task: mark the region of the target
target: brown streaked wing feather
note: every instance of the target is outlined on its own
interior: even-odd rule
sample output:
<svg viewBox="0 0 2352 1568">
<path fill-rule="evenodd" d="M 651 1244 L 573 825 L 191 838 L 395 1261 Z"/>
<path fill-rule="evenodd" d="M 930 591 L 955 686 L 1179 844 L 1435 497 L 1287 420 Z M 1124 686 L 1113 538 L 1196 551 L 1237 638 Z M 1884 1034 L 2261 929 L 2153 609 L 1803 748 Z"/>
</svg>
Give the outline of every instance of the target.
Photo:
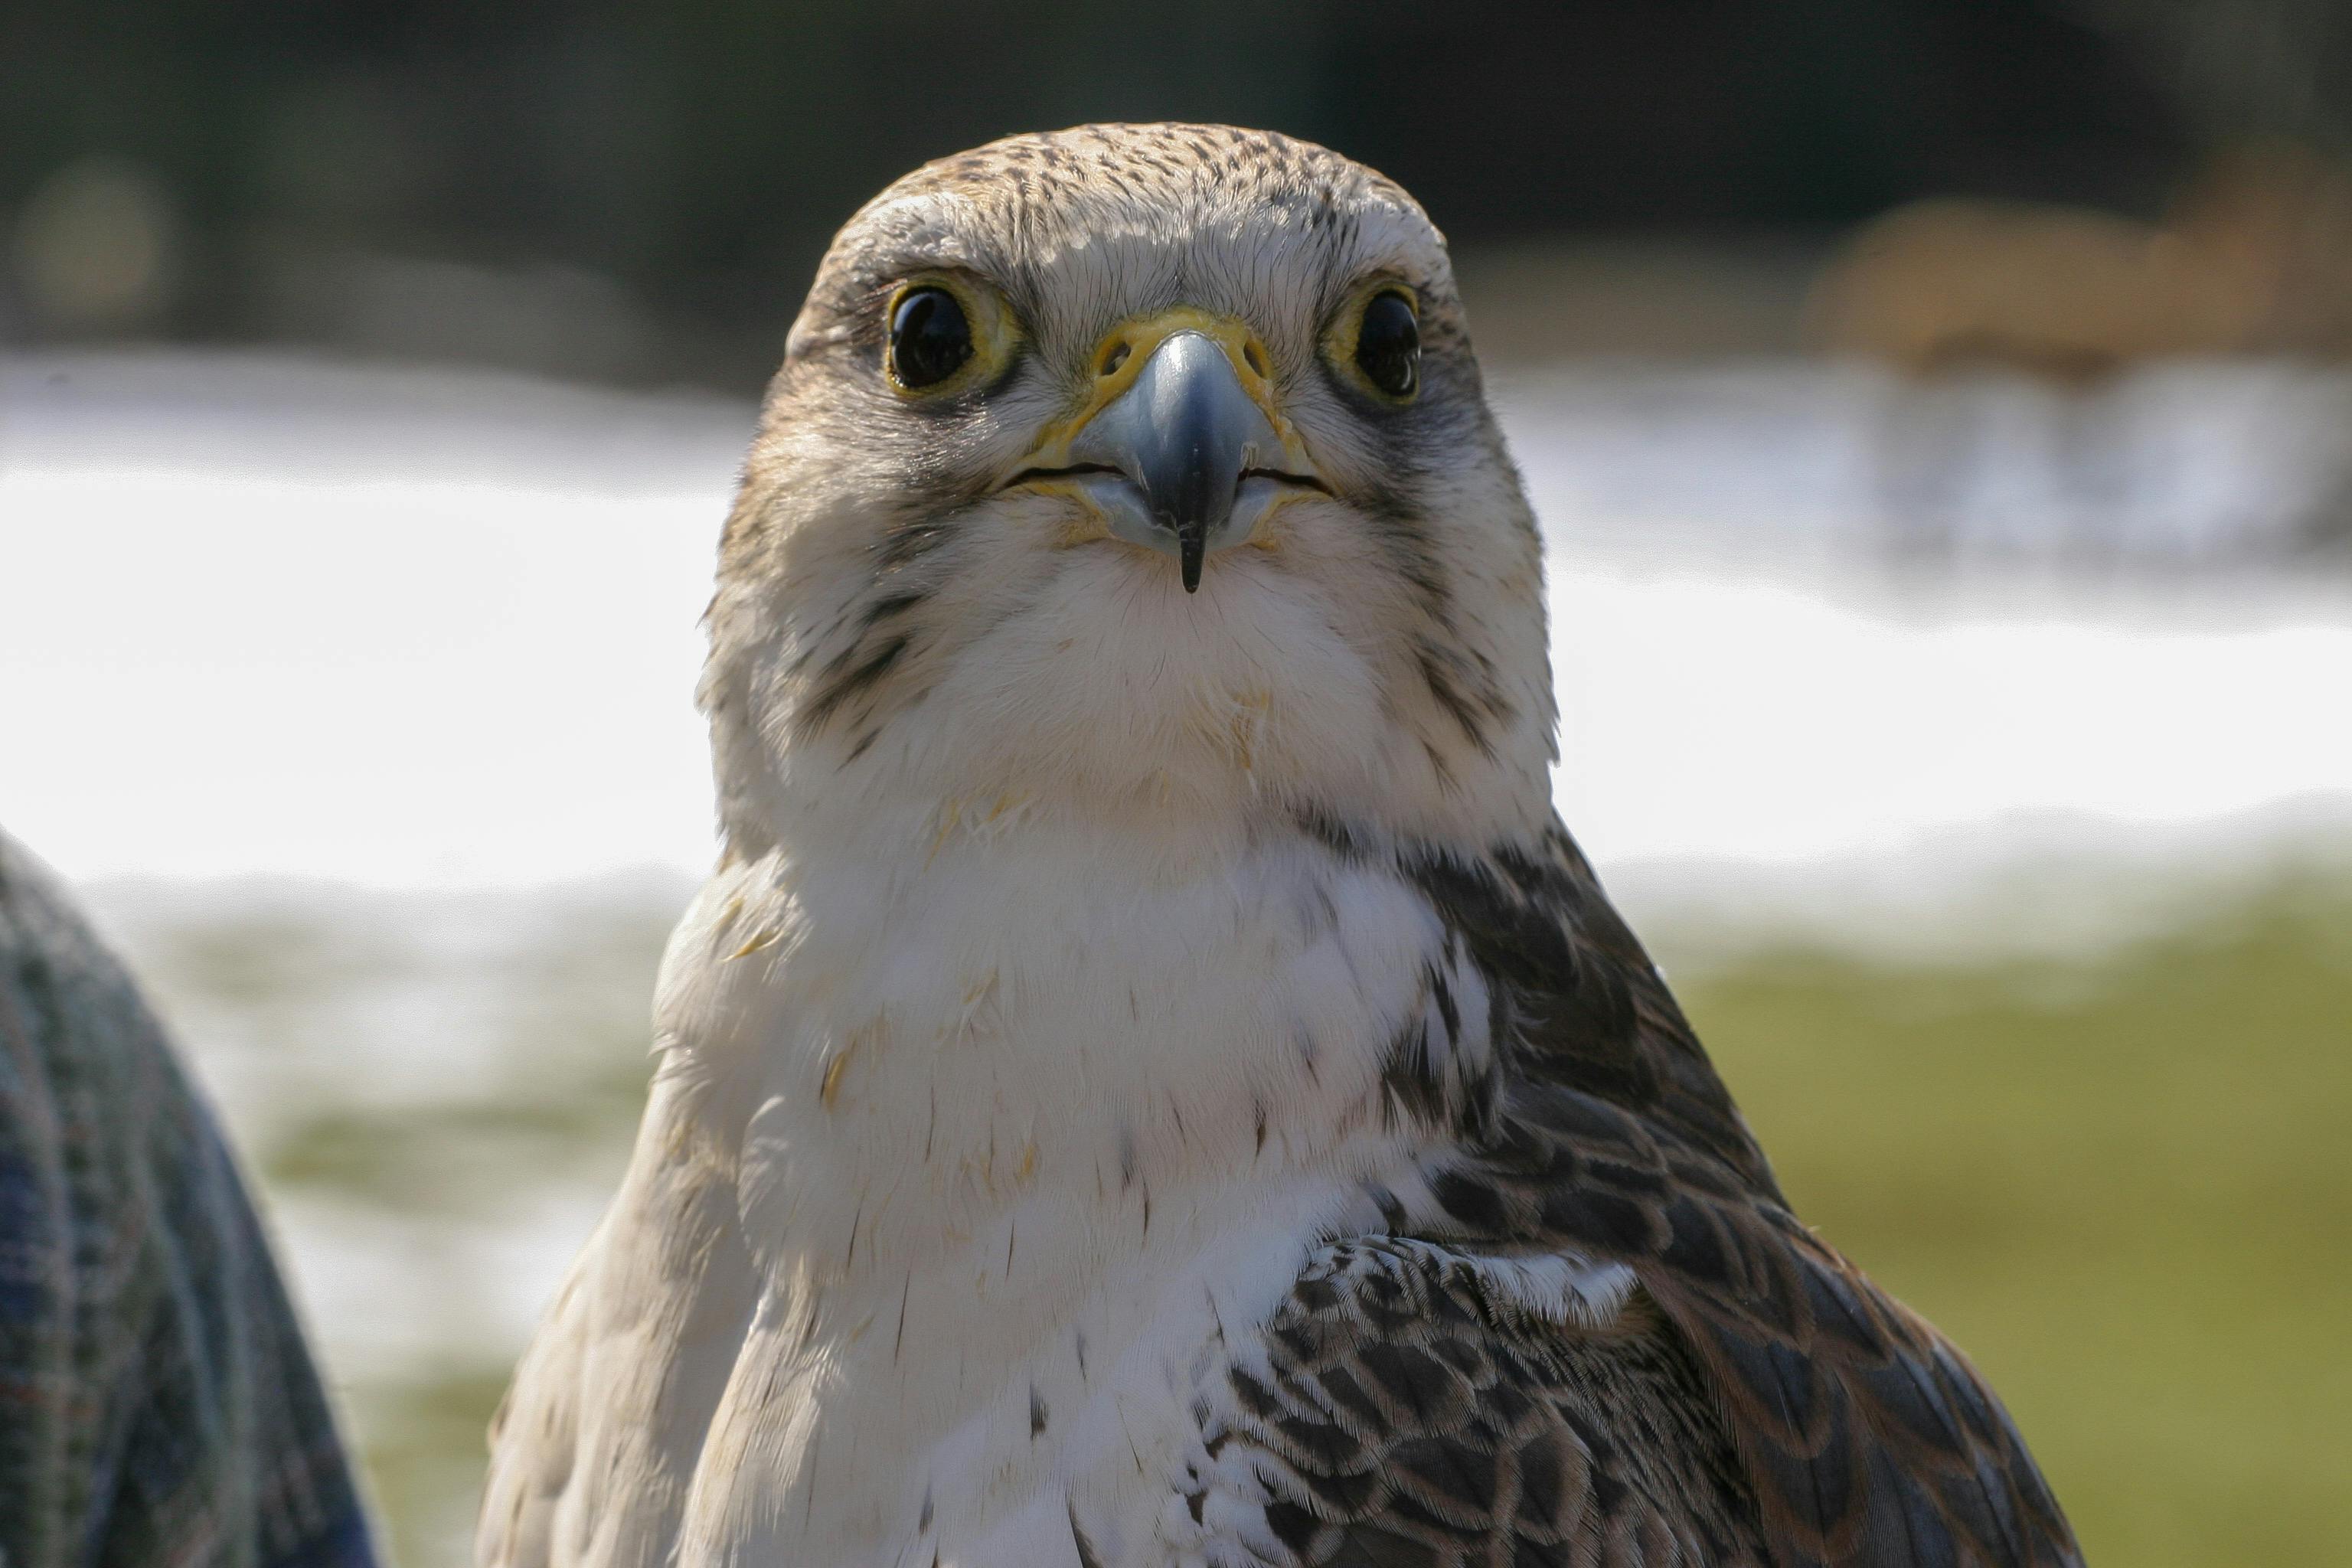
<svg viewBox="0 0 2352 1568">
<path fill-rule="evenodd" d="M 1536 852 L 1500 850 L 1474 866 L 1436 855 L 1400 858 L 1489 984 L 1503 1067 L 1497 1109 L 1487 1127 L 1464 1130 L 1464 1152 L 1433 1174 L 1435 1214 L 1414 1216 L 1414 1230 L 1451 1241 L 1559 1249 L 1626 1264 L 1685 1339 L 1727 1415 L 1777 1565 L 1949 1564 L 1953 1568 L 2057 1568 L 2082 1561 L 2065 1520 L 2000 1404 L 1959 1352 L 1798 1222 L 1677 1005 L 1564 832 L 1556 827 Z"/>
<path fill-rule="evenodd" d="M 1675 1563 L 1762 1568 L 1758 1523 L 1730 1436 L 1681 1337 L 1644 1303 L 1605 1333 L 1574 1333 L 1495 1302 L 1467 1262 L 1430 1244 L 1373 1238 L 1337 1244 L 1318 1254 L 1266 1328 L 1271 1379 L 1237 1368 L 1230 1373 L 1238 1417 L 1229 1437 L 1261 1451 L 1256 1472 L 1271 1492 L 1265 1522 L 1303 1568 L 1632 1567 Z"/>
<path fill-rule="evenodd" d="M 1667 1269 L 1639 1269 L 1670 1316 L 1682 1327 L 1724 1398 L 1780 1563 L 1943 1564 L 2062 1564 L 2080 1562 L 2065 1521 L 2004 1410 L 1964 1357 L 1929 1326 L 1880 1291 L 1847 1261 L 1782 1215 L 1782 1257 L 1791 1273 L 1755 1298 L 1729 1297 L 1702 1289 Z"/>
</svg>

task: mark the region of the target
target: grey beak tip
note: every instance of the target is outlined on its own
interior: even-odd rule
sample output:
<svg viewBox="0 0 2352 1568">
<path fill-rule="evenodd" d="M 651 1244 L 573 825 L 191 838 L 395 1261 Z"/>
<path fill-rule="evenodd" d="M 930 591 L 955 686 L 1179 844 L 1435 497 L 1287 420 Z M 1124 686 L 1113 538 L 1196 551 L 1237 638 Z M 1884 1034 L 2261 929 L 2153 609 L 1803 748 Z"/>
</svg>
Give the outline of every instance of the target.
<svg viewBox="0 0 2352 1568">
<path fill-rule="evenodd" d="M 1114 468 L 1135 484 L 1149 517 L 1149 537 L 1137 540 L 1161 549 L 1174 544 L 1186 593 L 1196 593 L 1213 537 L 1220 548 L 1233 542 L 1224 531 L 1235 508 L 1243 476 L 1260 452 L 1280 451 L 1280 440 L 1265 415 L 1249 396 L 1221 348 L 1196 331 L 1174 332 L 1151 352 L 1132 384 L 1097 416 L 1070 447 L 1073 459 Z"/>
</svg>

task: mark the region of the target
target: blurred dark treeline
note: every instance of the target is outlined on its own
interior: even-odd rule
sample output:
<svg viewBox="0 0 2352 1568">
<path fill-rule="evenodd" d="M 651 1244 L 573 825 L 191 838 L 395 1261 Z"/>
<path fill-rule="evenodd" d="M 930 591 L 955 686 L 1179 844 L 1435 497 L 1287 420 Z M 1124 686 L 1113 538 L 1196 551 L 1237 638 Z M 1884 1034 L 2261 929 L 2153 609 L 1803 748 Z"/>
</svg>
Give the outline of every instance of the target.
<svg viewBox="0 0 2352 1568">
<path fill-rule="evenodd" d="M 1937 192 L 2056 201 L 2147 216 L 2204 146 L 2247 129 L 2328 137 L 2327 68 L 2352 55 L 2336 0 L 1844 0 L 1604 3 L 1195 0 L 1153 7 L 982 0 L 700 0 L 697 3 L 404 0 L 295 7 L 250 0 L 19 0 L 0 9 L 0 221 L 9 240 L 0 341 L 169 340 L 301 342 L 421 356 L 488 359 L 603 378 L 756 384 L 831 230 L 883 182 L 919 162 L 1005 132 L 1101 119 L 1198 118 L 1272 126 L 1328 142 L 1383 169 L 1417 192 L 1464 252 L 1593 237 L 1809 245 L 1905 200 Z"/>
</svg>

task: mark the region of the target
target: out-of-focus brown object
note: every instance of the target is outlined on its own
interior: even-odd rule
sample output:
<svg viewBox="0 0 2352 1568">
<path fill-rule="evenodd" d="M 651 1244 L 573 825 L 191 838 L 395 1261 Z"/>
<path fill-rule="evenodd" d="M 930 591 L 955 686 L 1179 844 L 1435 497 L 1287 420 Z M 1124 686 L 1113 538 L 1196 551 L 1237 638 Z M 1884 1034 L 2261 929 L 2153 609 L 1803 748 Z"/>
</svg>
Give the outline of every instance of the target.
<svg viewBox="0 0 2352 1568">
<path fill-rule="evenodd" d="M 1809 305 L 1816 340 L 1833 352 L 1880 355 L 1919 373 L 1967 363 L 2007 364 L 2068 380 L 2099 376 L 2137 360 L 2164 356 L 2257 353 L 2352 356 L 2352 170 L 2296 143 L 2261 141 L 2234 146 L 2213 157 L 2184 188 L 2166 221 L 2155 225 L 2081 208 L 1959 199 L 1927 200 L 1898 208 L 1864 227 L 1824 268 Z"/>
</svg>

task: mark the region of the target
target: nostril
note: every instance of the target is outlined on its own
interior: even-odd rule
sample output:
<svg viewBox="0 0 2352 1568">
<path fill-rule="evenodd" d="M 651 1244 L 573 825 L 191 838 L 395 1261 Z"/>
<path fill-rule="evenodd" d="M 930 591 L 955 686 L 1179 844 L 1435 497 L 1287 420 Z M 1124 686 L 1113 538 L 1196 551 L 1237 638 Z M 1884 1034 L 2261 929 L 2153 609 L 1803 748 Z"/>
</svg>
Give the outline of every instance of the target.
<svg viewBox="0 0 2352 1568">
<path fill-rule="evenodd" d="M 1262 378 L 1269 376 L 1268 363 L 1265 352 L 1259 343 L 1253 340 L 1244 344 L 1244 355 L 1245 362 L 1252 372 Z"/>
<path fill-rule="evenodd" d="M 1101 376 L 1107 376 L 1116 374 L 1128 360 L 1131 353 L 1131 345 L 1123 339 L 1110 346 L 1104 355 L 1097 373 Z"/>
</svg>

